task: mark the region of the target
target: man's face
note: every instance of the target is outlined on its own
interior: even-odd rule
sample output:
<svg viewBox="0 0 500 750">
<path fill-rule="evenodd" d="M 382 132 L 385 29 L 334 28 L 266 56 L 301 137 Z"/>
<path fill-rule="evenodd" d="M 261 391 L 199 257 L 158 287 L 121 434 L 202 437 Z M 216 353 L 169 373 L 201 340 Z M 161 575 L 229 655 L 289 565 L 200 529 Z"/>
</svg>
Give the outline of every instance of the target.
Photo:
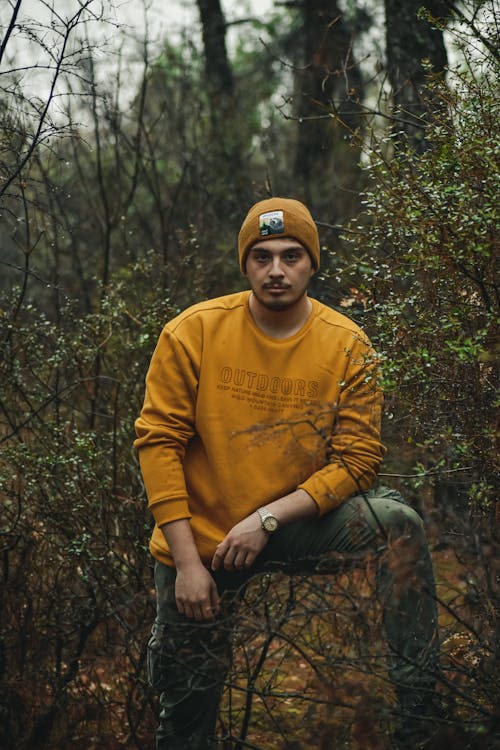
<svg viewBox="0 0 500 750">
<path fill-rule="evenodd" d="M 305 295 L 309 281 L 314 272 L 310 256 L 307 250 L 297 241 L 291 238 L 278 238 L 254 244 L 250 250 L 246 260 L 246 274 L 254 295 L 258 302 L 268 309 L 279 311 L 292 307 Z"/>
</svg>

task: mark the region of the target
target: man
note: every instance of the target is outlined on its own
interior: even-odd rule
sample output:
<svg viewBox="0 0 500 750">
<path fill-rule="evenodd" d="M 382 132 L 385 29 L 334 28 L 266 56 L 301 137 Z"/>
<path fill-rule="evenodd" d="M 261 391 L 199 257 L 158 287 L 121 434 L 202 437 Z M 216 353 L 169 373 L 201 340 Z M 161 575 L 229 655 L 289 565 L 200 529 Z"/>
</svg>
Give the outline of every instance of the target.
<svg viewBox="0 0 500 750">
<path fill-rule="evenodd" d="M 213 747 L 218 706 L 229 661 L 229 619 L 237 604 L 237 593 L 250 576 L 276 567 L 309 570 L 334 552 L 355 556 L 369 552 L 386 552 L 380 568 L 380 592 L 384 602 L 390 673 L 406 716 L 417 713 L 431 701 L 436 659 L 436 613 L 432 567 L 420 518 L 391 490 L 371 491 L 384 451 L 379 439 L 381 396 L 376 380 L 374 354 L 366 337 L 353 322 L 307 296 L 308 282 L 321 263 L 318 230 L 306 206 L 293 199 L 273 198 L 256 203 L 245 218 L 238 239 L 240 265 L 252 290 L 196 304 L 165 325 L 148 371 L 144 407 L 136 425 L 139 456 L 150 507 L 156 522 L 151 541 L 158 608 L 149 649 L 149 677 L 160 692 L 160 724 L 157 736 L 157 750 L 196 750 Z M 394 585 L 390 551 L 403 543 L 412 559 L 412 582 L 404 591 Z M 400 740 L 417 746 L 408 722 L 399 729 Z"/>
</svg>

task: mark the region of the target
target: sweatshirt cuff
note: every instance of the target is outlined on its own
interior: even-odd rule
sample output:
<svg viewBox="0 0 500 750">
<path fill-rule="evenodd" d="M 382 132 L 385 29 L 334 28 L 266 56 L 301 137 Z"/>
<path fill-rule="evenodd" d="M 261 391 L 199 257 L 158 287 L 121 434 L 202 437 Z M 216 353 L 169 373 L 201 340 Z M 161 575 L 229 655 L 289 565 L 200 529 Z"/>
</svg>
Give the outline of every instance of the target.
<svg viewBox="0 0 500 750">
<path fill-rule="evenodd" d="M 155 522 L 159 527 L 170 522 L 183 519 L 189 519 L 193 516 L 190 512 L 188 503 L 185 498 L 179 498 L 177 499 L 166 499 L 157 501 L 149 505 L 149 509 L 154 517 Z"/>
<path fill-rule="evenodd" d="M 313 476 L 298 486 L 298 489 L 303 489 L 311 496 L 318 506 L 319 510 L 319 515 L 321 516 L 339 506 L 347 499 L 356 493 L 359 489 L 353 479 L 348 475 L 343 477 L 339 477 L 333 488 L 330 482 L 321 477 Z"/>
</svg>

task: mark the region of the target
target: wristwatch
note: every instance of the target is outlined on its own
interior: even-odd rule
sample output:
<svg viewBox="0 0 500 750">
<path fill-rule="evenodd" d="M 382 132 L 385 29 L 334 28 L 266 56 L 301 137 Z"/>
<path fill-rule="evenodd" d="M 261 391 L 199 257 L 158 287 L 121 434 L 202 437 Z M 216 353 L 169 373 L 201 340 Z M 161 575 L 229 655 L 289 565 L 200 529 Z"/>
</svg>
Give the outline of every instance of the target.
<svg viewBox="0 0 500 750">
<path fill-rule="evenodd" d="M 270 512 L 265 508 L 258 508 L 257 511 L 260 517 L 261 521 L 261 525 L 262 529 L 269 533 L 272 533 L 278 530 L 279 526 L 278 519 Z"/>
</svg>

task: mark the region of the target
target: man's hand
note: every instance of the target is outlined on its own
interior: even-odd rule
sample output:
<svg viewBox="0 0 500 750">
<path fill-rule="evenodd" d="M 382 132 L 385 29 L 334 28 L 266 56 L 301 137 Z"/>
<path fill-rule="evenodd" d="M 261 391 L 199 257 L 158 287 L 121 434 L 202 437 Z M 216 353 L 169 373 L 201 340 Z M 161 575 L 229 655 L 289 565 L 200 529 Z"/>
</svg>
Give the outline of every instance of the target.
<svg viewBox="0 0 500 750">
<path fill-rule="evenodd" d="M 215 581 L 208 570 L 201 563 L 178 568 L 175 586 L 176 603 L 178 611 L 187 617 L 199 621 L 213 621 L 219 610 L 219 597 Z"/>
<path fill-rule="evenodd" d="M 259 514 L 255 512 L 235 525 L 218 546 L 212 560 L 211 569 L 215 571 L 222 566 L 226 571 L 242 570 L 250 568 L 258 555 L 266 545 L 268 540 L 268 533 L 262 529 Z"/>
<path fill-rule="evenodd" d="M 188 518 L 178 520 L 162 525 L 161 529 L 173 556 L 177 571 L 175 590 L 176 603 L 178 611 L 188 617 L 197 621 L 214 620 L 219 611 L 219 596 L 215 582 L 210 573 L 202 563 L 195 544 L 193 535 Z"/>
</svg>

